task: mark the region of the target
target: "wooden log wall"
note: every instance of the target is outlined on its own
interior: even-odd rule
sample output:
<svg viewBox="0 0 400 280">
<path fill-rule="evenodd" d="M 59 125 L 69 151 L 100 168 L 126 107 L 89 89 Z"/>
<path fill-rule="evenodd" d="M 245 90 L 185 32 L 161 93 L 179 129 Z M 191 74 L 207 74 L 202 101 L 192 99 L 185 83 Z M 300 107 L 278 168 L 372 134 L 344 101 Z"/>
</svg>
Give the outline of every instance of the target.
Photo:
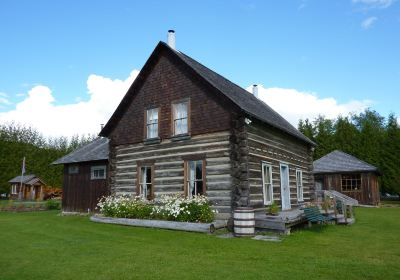
<svg viewBox="0 0 400 280">
<path fill-rule="evenodd" d="M 312 172 L 312 146 L 302 142 L 273 128 L 267 128 L 263 125 L 253 121 L 248 127 L 248 138 L 249 152 L 248 161 L 249 173 L 248 177 L 250 188 L 250 205 L 256 208 L 265 207 L 263 202 L 262 181 L 262 161 L 268 162 L 272 167 L 273 200 L 281 206 L 280 163 L 288 163 L 289 169 L 290 200 L 292 208 L 298 206 L 296 179 L 296 169 L 301 169 L 303 176 L 303 192 L 304 202 L 308 202 L 314 199 L 315 195 L 314 184 L 314 180 Z"/>
<path fill-rule="evenodd" d="M 121 194 L 136 194 L 136 185 L 138 161 L 150 161 L 154 162 L 154 194 L 156 198 L 164 194 L 170 194 L 183 193 L 184 183 L 184 158 L 189 156 L 204 155 L 206 162 L 206 194 L 213 204 L 213 208 L 218 210 L 219 213 L 218 218 L 224 218 L 229 217 L 231 212 L 231 179 L 230 146 L 229 142 L 230 132 L 227 131 L 194 136 L 190 139 L 182 141 L 172 141 L 168 139 L 163 140 L 160 144 L 150 145 L 146 145 L 142 143 L 122 145 L 116 146 L 110 145 L 111 151 L 110 156 L 110 185 L 112 193 Z"/>
<path fill-rule="evenodd" d="M 232 173 L 232 206 L 234 210 L 237 207 L 245 207 L 250 205 L 250 199 L 249 170 L 248 159 L 249 161 L 249 152 L 247 127 L 244 116 L 240 116 L 235 120 L 233 122 L 230 142 L 231 154 L 230 154 L 232 166 L 231 175 Z"/>
</svg>

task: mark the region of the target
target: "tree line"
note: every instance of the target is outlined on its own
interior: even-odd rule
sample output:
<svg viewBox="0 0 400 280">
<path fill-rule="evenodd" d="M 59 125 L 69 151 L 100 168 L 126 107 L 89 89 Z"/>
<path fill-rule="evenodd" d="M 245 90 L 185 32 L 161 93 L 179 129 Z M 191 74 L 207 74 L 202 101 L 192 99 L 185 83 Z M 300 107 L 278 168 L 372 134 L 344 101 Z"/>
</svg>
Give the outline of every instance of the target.
<svg viewBox="0 0 400 280">
<path fill-rule="evenodd" d="M 348 116 L 340 116 L 335 119 L 330 119 L 320 116 L 312 121 L 308 119 L 299 121 L 298 128 L 301 132 L 317 144 L 314 153 L 314 160 L 318 159 L 334 150 L 341 150 L 358 158 L 377 167 L 382 174 L 380 180 L 381 192 L 400 193 L 400 127 L 394 114 L 390 114 L 386 119 L 374 110 L 368 109 L 358 114 L 351 114 Z"/>
<path fill-rule="evenodd" d="M 34 174 L 44 180 L 47 185 L 55 187 L 61 187 L 62 181 L 63 167 L 59 165 L 51 165 L 52 162 L 94 139 L 94 135 L 79 136 L 77 135 L 70 138 L 64 137 L 46 138 L 34 128 L 12 123 L 7 124 L 0 124 L 0 193 L 8 193 L 10 186 L 8 181 L 17 176 L 21 175 L 22 163 L 24 156 L 26 164 L 26 175 L 30 174 Z"/>
</svg>

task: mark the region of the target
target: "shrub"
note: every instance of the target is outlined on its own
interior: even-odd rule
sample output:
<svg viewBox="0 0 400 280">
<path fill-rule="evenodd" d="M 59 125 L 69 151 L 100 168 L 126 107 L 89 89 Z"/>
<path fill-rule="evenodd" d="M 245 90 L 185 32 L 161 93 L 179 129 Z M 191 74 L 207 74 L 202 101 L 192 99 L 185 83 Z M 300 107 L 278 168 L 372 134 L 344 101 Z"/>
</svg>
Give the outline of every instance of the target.
<svg viewBox="0 0 400 280">
<path fill-rule="evenodd" d="M 46 209 L 49 210 L 60 210 L 61 208 L 61 204 L 60 200 L 52 199 L 50 199 L 46 201 Z"/>
<path fill-rule="evenodd" d="M 209 222 L 213 221 L 215 213 L 211 208 L 207 198 L 203 196 L 196 196 L 192 198 L 185 198 L 181 195 L 165 196 L 158 200 L 150 201 L 144 200 L 140 197 L 122 196 L 116 196 L 113 195 L 104 197 L 99 201 L 98 206 L 102 214 L 106 216 L 124 218 L 149 219 L 154 219 L 175 221 L 188 222 Z"/>
</svg>

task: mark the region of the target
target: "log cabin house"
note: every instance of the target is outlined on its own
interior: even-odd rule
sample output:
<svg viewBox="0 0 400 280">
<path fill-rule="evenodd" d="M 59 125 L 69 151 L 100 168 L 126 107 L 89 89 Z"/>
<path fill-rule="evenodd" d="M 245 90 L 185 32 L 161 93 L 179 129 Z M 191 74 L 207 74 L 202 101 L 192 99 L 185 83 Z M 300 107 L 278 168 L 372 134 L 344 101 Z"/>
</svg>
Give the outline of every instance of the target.
<svg viewBox="0 0 400 280">
<path fill-rule="evenodd" d="M 64 169 L 62 207 L 62 212 L 88 212 L 95 211 L 98 201 L 102 196 L 110 194 L 107 183 L 108 169 L 108 139 L 100 137 L 52 163 L 53 165 L 64 164 Z"/>
<path fill-rule="evenodd" d="M 33 200 L 43 200 L 46 186 L 45 182 L 34 174 L 29 175 L 19 176 L 9 180 L 10 186 L 10 199 Z"/>
<path fill-rule="evenodd" d="M 257 86 L 252 94 L 181 52 L 175 49 L 175 34 L 171 30 L 168 35 L 168 44 L 159 42 L 119 105 L 99 135 L 109 138 L 109 166 L 108 175 L 110 191 L 116 194 L 136 194 L 150 200 L 161 195 L 180 193 L 190 197 L 199 194 L 206 195 L 218 211 L 218 219 L 228 219 L 235 208 L 241 206 L 249 206 L 264 210 L 265 206 L 275 202 L 284 210 L 294 208 L 312 199 L 314 185 L 312 171 L 312 155 L 314 143 L 302 134 L 280 115 L 257 97 Z"/>
<path fill-rule="evenodd" d="M 338 150 L 332 152 L 313 162 L 316 188 L 318 190 L 335 190 L 357 200 L 361 204 L 378 205 L 380 201 L 378 177 L 380 174 L 377 168 L 353 156 Z"/>
</svg>

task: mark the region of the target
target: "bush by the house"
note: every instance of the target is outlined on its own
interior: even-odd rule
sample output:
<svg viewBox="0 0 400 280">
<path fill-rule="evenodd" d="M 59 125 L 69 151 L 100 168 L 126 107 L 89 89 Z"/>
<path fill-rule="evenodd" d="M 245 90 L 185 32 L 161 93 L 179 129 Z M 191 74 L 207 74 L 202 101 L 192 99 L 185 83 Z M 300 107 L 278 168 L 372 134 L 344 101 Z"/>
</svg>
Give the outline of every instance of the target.
<svg viewBox="0 0 400 280">
<path fill-rule="evenodd" d="M 101 213 L 105 216 L 123 218 L 149 219 L 168 220 L 172 221 L 191 222 L 200 222 L 207 223 L 213 221 L 215 213 L 211 208 L 208 199 L 203 196 L 196 196 L 192 198 L 185 198 L 181 195 L 165 196 L 158 200 L 150 201 L 145 200 L 140 197 L 120 196 L 115 196 L 111 196 L 103 197 L 98 204 Z"/>
<path fill-rule="evenodd" d="M 61 201 L 58 199 L 50 199 L 46 201 L 46 209 L 51 210 L 60 210 L 61 208 Z"/>
</svg>

